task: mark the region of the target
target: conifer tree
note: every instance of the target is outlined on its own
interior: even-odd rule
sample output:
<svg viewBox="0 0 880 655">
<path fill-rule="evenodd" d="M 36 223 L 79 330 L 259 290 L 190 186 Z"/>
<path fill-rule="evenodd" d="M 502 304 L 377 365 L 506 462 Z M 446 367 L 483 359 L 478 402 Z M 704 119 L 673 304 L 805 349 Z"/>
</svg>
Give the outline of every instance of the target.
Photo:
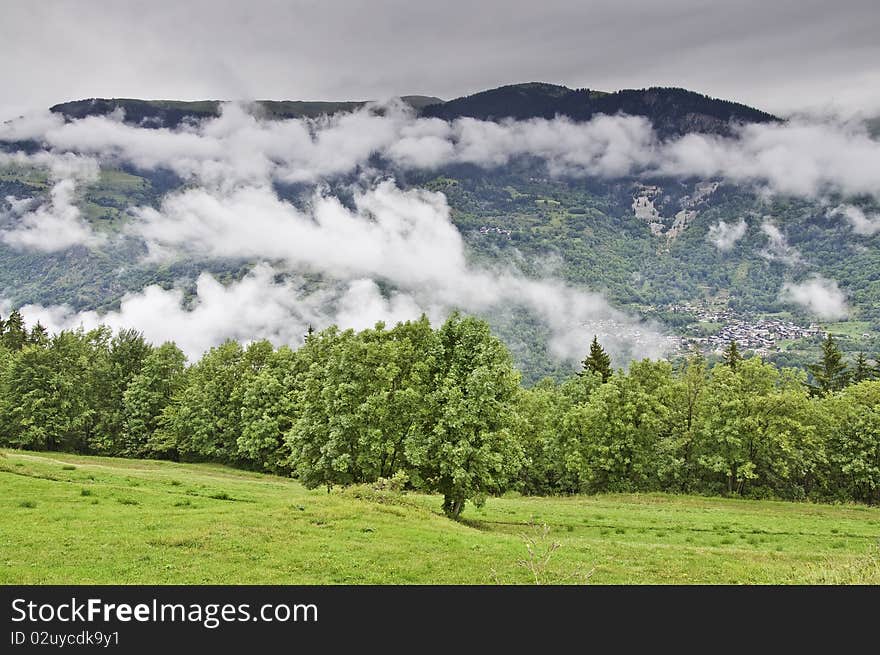
<svg viewBox="0 0 880 655">
<path fill-rule="evenodd" d="M 9 317 L 6 321 L 2 338 L 3 345 L 10 350 L 15 351 L 22 349 L 27 344 L 28 336 L 23 318 L 18 310 L 13 310 Z"/>
<path fill-rule="evenodd" d="M 739 350 L 737 342 L 732 340 L 722 354 L 722 359 L 723 363 L 732 369 L 736 369 L 739 363 L 743 358 Z"/>
<path fill-rule="evenodd" d="M 583 370 L 577 374 L 582 375 L 588 372 L 600 375 L 603 383 L 607 382 L 610 378 L 612 374 L 611 361 L 610 357 L 599 343 L 596 334 L 591 343 L 589 355 L 582 361 Z"/>
<path fill-rule="evenodd" d="M 867 380 L 873 379 L 875 375 L 875 371 L 869 364 L 866 355 L 861 351 L 857 356 L 852 376 L 852 381 L 856 383 Z"/>
<path fill-rule="evenodd" d="M 38 321 L 31 329 L 28 339 L 28 343 L 32 345 L 45 346 L 49 340 L 49 335 L 47 329 Z"/>
<path fill-rule="evenodd" d="M 849 381 L 850 373 L 841 352 L 833 338 L 829 332 L 822 346 L 822 357 L 820 362 L 806 366 L 814 382 L 809 385 L 813 395 L 824 395 L 844 388 Z"/>
</svg>

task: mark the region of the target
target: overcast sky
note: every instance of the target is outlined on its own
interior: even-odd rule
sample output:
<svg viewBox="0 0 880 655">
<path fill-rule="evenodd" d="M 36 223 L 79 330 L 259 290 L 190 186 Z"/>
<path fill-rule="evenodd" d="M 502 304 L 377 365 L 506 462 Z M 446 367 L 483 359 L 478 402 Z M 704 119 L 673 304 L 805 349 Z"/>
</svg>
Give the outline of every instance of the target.
<svg viewBox="0 0 880 655">
<path fill-rule="evenodd" d="M 426 94 L 449 98 L 512 82 L 543 81 L 608 90 L 656 85 L 681 86 L 781 113 L 804 108 L 880 113 L 880 7 L 875 0 L 743 0 L 731 2 L 712 0 L 449 0 L 430 2 L 415 0 L 104 0 L 2 0 L 0 31 L 0 119 L 67 100 L 91 97 L 129 97 L 179 99 L 379 99 L 402 94 Z"/>
</svg>

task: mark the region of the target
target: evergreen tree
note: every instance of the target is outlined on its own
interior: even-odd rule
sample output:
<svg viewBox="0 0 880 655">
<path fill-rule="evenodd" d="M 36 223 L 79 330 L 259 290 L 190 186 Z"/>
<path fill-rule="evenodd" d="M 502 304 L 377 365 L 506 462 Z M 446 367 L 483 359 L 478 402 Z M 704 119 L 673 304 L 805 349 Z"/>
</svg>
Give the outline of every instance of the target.
<svg viewBox="0 0 880 655">
<path fill-rule="evenodd" d="M 22 349 L 28 342 L 28 337 L 23 318 L 18 310 L 13 310 L 6 322 L 4 328 L 2 338 L 3 345 L 10 350 L 15 351 Z"/>
<path fill-rule="evenodd" d="M 806 366 L 812 377 L 813 383 L 809 385 L 813 395 L 824 395 L 844 388 L 849 381 L 850 373 L 846 364 L 843 360 L 843 355 L 829 332 L 822 346 L 822 358 L 820 362 Z"/>
<path fill-rule="evenodd" d="M 856 383 L 874 378 L 875 372 L 873 368 L 869 364 L 866 356 L 864 353 L 860 352 L 857 356 L 854 369 L 852 375 L 852 381 Z"/>
<path fill-rule="evenodd" d="M 610 357 L 599 343 L 596 334 L 591 343 L 589 355 L 582 361 L 583 370 L 577 374 L 582 376 L 587 372 L 600 375 L 603 383 L 608 381 L 612 374 L 611 361 Z"/>
<path fill-rule="evenodd" d="M 724 364 L 733 369 L 736 369 L 739 363 L 743 358 L 740 352 L 736 341 L 732 340 L 722 354 L 722 360 Z"/>
<path fill-rule="evenodd" d="M 28 339 L 28 343 L 32 345 L 43 346 L 47 345 L 49 340 L 48 330 L 38 321 L 31 329 Z"/>
</svg>

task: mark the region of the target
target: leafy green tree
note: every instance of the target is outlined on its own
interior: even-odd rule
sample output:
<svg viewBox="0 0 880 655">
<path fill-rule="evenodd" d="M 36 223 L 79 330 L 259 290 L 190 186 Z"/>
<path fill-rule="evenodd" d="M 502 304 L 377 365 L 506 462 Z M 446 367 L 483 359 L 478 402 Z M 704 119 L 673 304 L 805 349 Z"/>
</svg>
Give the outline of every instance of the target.
<svg viewBox="0 0 880 655">
<path fill-rule="evenodd" d="M 123 432 L 119 450 L 123 455 L 131 457 L 143 457 L 149 455 L 165 455 L 165 449 L 153 441 L 158 430 L 162 413 L 183 384 L 186 358 L 182 351 L 171 341 L 153 349 L 144 359 L 140 372 L 134 375 L 124 392 L 123 401 Z"/>
<path fill-rule="evenodd" d="M 100 339 L 98 346 L 99 357 L 92 362 L 91 371 L 94 398 L 93 405 L 96 409 L 95 424 L 92 432 L 91 449 L 101 454 L 116 455 L 123 451 L 124 395 L 130 383 L 141 370 L 145 359 L 152 349 L 140 332 L 132 329 L 122 329 L 113 336 L 107 328 L 95 332 L 95 337 Z"/>
<path fill-rule="evenodd" d="M 241 404 L 241 415 L 242 431 L 236 442 L 239 456 L 259 468 L 279 474 L 288 474 L 295 466 L 287 437 L 297 415 L 296 393 L 300 387 L 300 380 L 304 372 L 304 358 L 286 346 L 270 354 L 261 370 L 244 382 Z"/>
<path fill-rule="evenodd" d="M 576 406 L 587 403 L 592 393 L 602 385 L 602 378 L 597 374 L 583 371 L 559 384 L 552 377 L 541 380 L 533 388 L 520 389 L 516 403 L 516 418 L 513 429 L 515 437 L 524 451 L 523 465 L 519 475 L 519 488 L 523 493 L 534 494 L 576 493 L 581 489 L 582 457 L 580 439 L 565 428 L 565 420 L 568 413 Z"/>
<path fill-rule="evenodd" d="M 47 347 L 25 346 L 14 354 L 7 367 L 3 388 L 3 405 L 6 411 L 5 421 L 10 445 L 24 448 L 90 452 L 99 410 L 98 397 L 93 371 L 105 354 L 102 350 L 106 330 L 95 330 L 88 333 L 81 330 L 65 331 L 53 336 Z"/>
<path fill-rule="evenodd" d="M 798 440 L 812 434 L 815 428 L 808 419 L 809 399 L 800 377 L 792 371 L 782 371 L 755 357 L 742 361 L 736 370 L 724 365 L 713 366 L 708 393 L 711 410 L 704 415 L 699 448 L 699 462 L 710 480 L 713 473 L 718 475 L 727 493 L 743 495 L 749 490 L 774 489 L 778 491 L 786 488 L 793 475 L 789 453 L 794 449 L 801 453 L 809 449 L 797 447 Z M 800 463 L 799 468 L 805 468 L 806 464 Z"/>
<path fill-rule="evenodd" d="M 565 430 L 572 431 L 579 436 L 582 450 L 582 478 L 586 491 L 631 491 L 656 489 L 658 484 L 655 465 L 660 440 L 668 438 L 670 429 L 670 413 L 669 406 L 672 387 L 671 366 L 666 362 L 644 361 L 632 363 L 627 374 L 616 375 L 593 394 L 588 404 L 575 407 L 566 417 Z"/>
<path fill-rule="evenodd" d="M 186 385 L 180 386 L 171 403 L 163 412 L 162 427 L 156 439 L 167 449 L 173 448 L 182 460 L 208 460 L 233 464 L 237 459 L 237 440 L 241 432 L 241 406 L 236 400 L 239 396 L 237 386 L 245 370 L 245 352 L 241 345 L 234 341 L 228 341 L 211 349 L 197 362 L 187 370 Z"/>
<path fill-rule="evenodd" d="M 659 443 L 658 473 L 664 488 L 687 492 L 695 482 L 696 472 L 696 451 L 700 426 L 706 411 L 711 411 L 711 405 L 707 394 L 709 378 L 706 360 L 701 354 L 695 354 L 687 358 L 675 377 L 670 394 L 670 436 Z"/>
<path fill-rule="evenodd" d="M 308 486 L 369 482 L 381 477 L 390 477 L 405 466 L 405 441 L 411 431 L 429 420 L 429 409 L 424 397 L 429 394 L 436 358 L 436 338 L 427 319 L 423 317 L 418 321 L 400 324 L 390 331 L 383 324 L 356 334 L 350 331 L 326 330 L 310 337 L 300 352 L 311 361 L 297 399 L 299 406 L 298 418 L 291 431 L 291 444 L 297 463 L 300 479 Z"/>
<path fill-rule="evenodd" d="M 592 340 L 589 353 L 582 363 L 583 370 L 578 374 L 590 373 L 599 374 L 603 383 L 607 382 L 610 378 L 613 372 L 611 366 L 611 361 L 610 357 L 598 342 L 597 335 L 594 335 L 594 339 Z"/>
<path fill-rule="evenodd" d="M 828 431 L 827 442 L 829 473 L 826 483 L 827 495 L 840 500 L 852 499 L 872 504 L 880 503 L 880 381 L 863 381 L 849 387 L 841 393 L 823 399 L 825 403 L 825 413 L 833 417 L 833 421 Z"/>
<path fill-rule="evenodd" d="M 423 423 L 412 430 L 406 438 L 405 451 L 412 479 L 419 488 L 444 494 L 443 511 L 452 518 L 459 517 L 468 499 L 480 503 L 487 493 L 499 491 L 516 475 L 521 464 L 522 450 L 511 434 L 519 376 L 504 345 L 492 335 L 486 323 L 474 318 L 462 318 L 454 313 L 437 332 L 439 347 L 430 391 L 424 398 L 431 411 Z"/>
</svg>

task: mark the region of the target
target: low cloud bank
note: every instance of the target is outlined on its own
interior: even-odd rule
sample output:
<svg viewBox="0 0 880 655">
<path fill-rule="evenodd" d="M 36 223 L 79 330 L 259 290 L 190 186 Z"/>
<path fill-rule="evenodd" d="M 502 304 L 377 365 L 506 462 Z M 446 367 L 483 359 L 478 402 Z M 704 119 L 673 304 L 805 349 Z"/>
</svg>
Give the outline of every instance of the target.
<svg viewBox="0 0 880 655">
<path fill-rule="evenodd" d="M 553 279 L 528 279 L 513 268 L 488 268 L 471 265 L 465 256 L 464 242 L 452 222 L 444 195 L 420 190 L 403 191 L 390 180 L 356 194 L 353 209 L 346 208 L 337 198 L 316 194 L 307 213 L 282 200 L 269 187 L 249 187 L 227 192 L 193 188 L 169 195 L 160 209 L 141 209 L 130 229 L 148 243 L 152 258 L 199 257 L 243 257 L 266 262 L 240 281 L 223 288 L 210 274 L 199 277 L 196 301 L 192 310 L 184 309 L 182 292 L 151 287 L 125 298 L 119 311 L 100 316 L 92 312 L 76 314 L 64 308 L 25 307 L 25 311 L 54 329 L 104 322 L 115 327 L 127 325 L 142 329 L 154 342 L 177 337 L 191 356 L 227 337 L 245 339 L 262 337 L 295 345 L 309 324 L 319 327 L 335 323 L 345 327 L 363 328 L 380 319 L 392 323 L 428 314 L 436 323 L 456 308 L 489 316 L 513 305 L 526 308 L 549 328 L 552 355 L 572 361 L 582 357 L 593 333 L 601 334 L 612 353 L 658 357 L 666 351 L 666 341 L 656 328 L 612 308 L 602 295 L 574 288 Z M 324 290 L 306 295 L 292 277 L 305 272 L 319 273 L 328 283 Z M 389 294 L 381 294 L 379 284 L 395 289 Z M 288 281 L 276 281 L 279 274 L 287 274 Z"/>
<path fill-rule="evenodd" d="M 731 138 L 694 134 L 661 142 L 645 118 L 603 115 L 581 124 L 563 118 L 495 123 L 465 118 L 450 122 L 417 118 L 399 103 L 390 103 L 377 112 L 375 107 L 321 119 L 262 120 L 240 105 L 226 104 L 218 118 L 169 129 L 146 129 L 125 124 L 119 115 L 68 121 L 45 113 L 0 125 L 0 141 L 36 140 L 43 148 L 32 154 L 0 154 L 0 164 L 49 167 L 52 186 L 47 202 L 10 197 L 0 238 L 10 246 L 47 251 L 76 245 L 99 246 L 103 239 L 84 222 L 74 202 L 78 186 L 95 180 L 99 165 L 125 163 L 145 169 L 170 169 L 187 181 L 185 188 L 167 195 L 159 207 L 132 207 L 128 235 L 145 240 L 151 259 L 233 257 L 264 261 L 242 280 L 225 287 L 207 273 L 199 278 L 195 304 L 185 308 L 182 291 L 149 287 L 126 298 L 117 312 L 76 314 L 63 307 L 27 307 L 27 312 L 55 329 L 100 323 L 141 328 L 151 340 L 178 339 L 191 357 L 227 337 L 245 340 L 262 337 L 295 345 L 309 324 L 364 327 L 378 320 L 394 322 L 426 313 L 436 322 L 455 308 L 485 314 L 514 305 L 528 308 L 550 329 L 552 353 L 564 359 L 579 359 L 593 333 L 601 334 L 612 352 L 658 357 L 666 346 L 660 332 L 612 308 L 601 295 L 573 288 L 553 279 L 530 280 L 515 270 L 471 266 L 442 194 L 402 190 L 383 178 L 385 162 L 406 169 L 430 169 L 461 162 L 491 168 L 525 155 L 545 162 L 549 175 L 617 178 L 632 175 L 713 178 L 751 185 L 766 192 L 818 197 L 827 193 L 880 195 L 880 144 L 854 124 L 795 121 L 785 124 L 743 126 Z M 353 210 L 317 190 L 305 211 L 280 199 L 272 187 L 276 181 L 314 184 L 353 173 L 370 187 L 355 194 Z M 782 295 L 825 319 L 847 315 L 846 299 L 833 281 L 818 277 L 798 285 L 787 285 Z M 793 264 L 803 260 L 778 227 L 766 221 L 761 227 L 768 240 L 765 257 Z M 707 238 L 721 251 L 730 250 L 747 231 L 745 220 L 720 222 L 710 228 Z M 840 210 L 859 235 L 869 235 L 880 229 L 878 219 L 849 206 Z M 319 273 L 329 284 L 321 292 L 306 292 L 295 276 L 307 272 Z"/>
<path fill-rule="evenodd" d="M 828 212 L 832 216 L 843 216 L 851 224 L 853 232 L 858 235 L 869 237 L 874 235 L 880 232 L 880 214 L 868 214 L 860 208 L 852 205 L 841 205 Z"/>
<path fill-rule="evenodd" d="M 105 237 L 95 233 L 83 218 L 76 204 L 78 187 L 94 182 L 98 178 L 99 167 L 95 160 L 70 154 L 58 155 L 39 153 L 35 155 L 5 155 L 0 152 L 0 165 L 13 164 L 49 168 L 48 180 L 53 183 L 47 200 L 7 196 L 4 201 L 8 208 L 0 213 L 0 221 L 12 226 L 8 229 L 0 230 L 0 240 L 14 248 L 47 252 L 61 251 L 77 245 L 96 247 L 105 242 Z"/>
<path fill-rule="evenodd" d="M 801 283 L 787 283 L 783 287 L 780 297 L 783 301 L 791 302 L 801 306 L 820 319 L 831 320 L 844 319 L 850 314 L 845 295 L 836 282 L 819 275 L 815 276 Z"/>
<path fill-rule="evenodd" d="M 628 116 L 600 116 L 581 124 L 562 118 L 494 123 L 467 118 L 452 121 L 418 118 L 398 101 L 380 107 L 370 106 L 354 112 L 316 119 L 264 120 L 253 115 L 246 106 L 226 103 L 219 117 L 173 129 L 147 129 L 122 123 L 121 116 L 92 117 L 66 122 L 52 114 L 34 115 L 0 125 L 0 140 L 35 139 L 51 152 L 77 152 L 110 161 L 123 161 L 147 169 L 166 167 L 189 181 L 205 185 L 226 187 L 271 181 L 313 182 L 370 168 L 376 156 L 404 168 L 429 169 L 461 162 L 494 168 L 524 154 L 544 161 L 551 175 L 615 177 L 627 175 L 658 175 L 725 179 L 732 182 L 752 184 L 773 193 L 817 197 L 833 191 L 847 195 L 868 194 L 880 198 L 880 145 L 860 123 L 801 118 L 782 124 L 754 124 L 738 127 L 730 138 L 696 133 L 665 141 L 659 140 L 646 118 Z"/>
</svg>

